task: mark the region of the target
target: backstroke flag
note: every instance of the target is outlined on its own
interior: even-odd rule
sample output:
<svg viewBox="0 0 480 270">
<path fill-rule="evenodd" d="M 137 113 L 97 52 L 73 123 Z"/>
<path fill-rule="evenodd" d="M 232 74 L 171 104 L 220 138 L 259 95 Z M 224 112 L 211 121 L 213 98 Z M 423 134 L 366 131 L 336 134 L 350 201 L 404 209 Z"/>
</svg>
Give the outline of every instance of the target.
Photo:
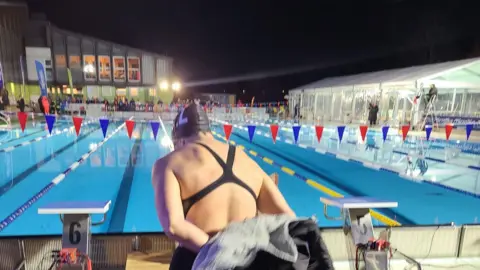
<svg viewBox="0 0 480 270">
<path fill-rule="evenodd" d="M 104 138 L 106 137 L 106 133 L 108 128 L 109 123 L 109 119 L 103 118 L 102 118 L 99 120 L 102 131 Z"/>
<path fill-rule="evenodd" d="M 297 144 L 298 143 L 299 135 L 301 127 L 300 125 L 294 125 L 296 126 L 292 126 L 293 135 L 295 144 Z"/>
<path fill-rule="evenodd" d="M 426 136 L 426 140 L 429 141 L 432 130 L 432 125 L 427 125 L 425 126 Z"/>
<path fill-rule="evenodd" d="M 153 121 L 151 123 L 150 121 L 152 131 L 154 138 L 154 140 L 156 140 L 160 124 L 159 122 Z"/>
<path fill-rule="evenodd" d="M 125 121 L 128 137 L 130 138 L 132 137 L 132 133 L 135 125 L 135 122 L 132 120 L 127 120 Z"/>
<path fill-rule="evenodd" d="M 35 59 L 35 63 L 37 74 L 38 80 L 41 92 L 41 96 L 47 96 L 47 86 L 45 72 L 44 66 L 40 61 L 36 60 Z"/>
<path fill-rule="evenodd" d="M 276 143 L 276 139 L 278 134 L 279 126 L 274 124 L 272 124 L 271 126 L 270 124 L 270 129 L 273 142 L 274 143 Z"/>
<path fill-rule="evenodd" d="M 81 127 L 83 120 L 83 118 L 81 117 L 73 117 L 72 120 L 73 120 L 74 126 L 76 133 L 77 137 L 79 135 Z"/>
<path fill-rule="evenodd" d="M 385 142 L 387 138 L 389 129 L 389 126 L 387 125 L 383 126 L 382 127 L 382 136 L 383 142 Z"/>
<path fill-rule="evenodd" d="M 337 129 L 339 142 L 341 143 L 342 141 L 345 129 L 345 126 L 338 126 Z"/>
<path fill-rule="evenodd" d="M 466 124 L 466 139 L 469 140 L 469 138 L 473 129 L 473 124 Z"/>
<path fill-rule="evenodd" d="M 24 132 L 26 126 L 27 118 L 27 114 L 24 112 L 17 112 L 17 116 L 19 121 L 22 132 Z"/>
<path fill-rule="evenodd" d="M 248 125 L 247 127 L 248 129 L 248 133 L 250 142 L 254 141 L 253 140 L 253 139 L 255 132 L 256 126 L 252 125 Z"/>
<path fill-rule="evenodd" d="M 54 124 L 56 119 L 55 115 L 45 115 L 45 118 L 49 132 L 50 136 L 51 135 Z"/>
</svg>

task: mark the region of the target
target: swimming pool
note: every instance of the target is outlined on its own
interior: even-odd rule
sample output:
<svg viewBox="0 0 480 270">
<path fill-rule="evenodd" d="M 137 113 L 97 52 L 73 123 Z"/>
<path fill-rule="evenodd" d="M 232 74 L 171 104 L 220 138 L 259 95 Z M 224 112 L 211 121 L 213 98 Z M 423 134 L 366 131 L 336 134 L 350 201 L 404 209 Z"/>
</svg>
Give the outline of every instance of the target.
<svg viewBox="0 0 480 270">
<path fill-rule="evenodd" d="M 293 166 L 293 170 L 309 179 L 313 179 L 323 186 L 326 186 L 345 196 L 369 196 L 399 201 L 399 208 L 384 213 L 390 218 L 399 220 L 403 224 L 445 224 L 453 222 L 459 224 L 478 223 L 478 210 L 480 206 L 480 199 L 427 182 L 418 182 L 407 180 L 387 171 L 376 171 L 365 167 L 355 162 L 349 162 L 321 154 L 312 149 L 306 149 L 279 140 L 273 147 L 272 139 L 264 136 L 255 136 L 252 144 L 248 142 L 248 133 L 244 129 L 234 128 L 232 138 L 248 145 L 264 155 L 280 162 L 289 162 L 289 166 Z"/>
<path fill-rule="evenodd" d="M 480 154 L 476 153 L 480 143 L 452 140 L 448 142 L 444 140 L 432 138 L 428 142 L 423 138 L 408 136 L 404 143 L 400 134 L 391 130 L 384 144 L 381 132 L 369 130 L 366 135 L 366 142 L 362 141 L 358 127 L 346 127 L 342 139 L 342 143 L 339 143 L 339 137 L 337 129 L 332 127 L 324 127 L 321 143 L 318 143 L 315 130 L 313 126 L 301 125 L 298 143 L 301 148 L 312 148 L 320 152 L 326 152 L 334 153 L 341 158 L 350 157 L 359 162 L 373 163 L 391 171 L 404 173 L 407 166 L 407 156 L 419 156 L 422 151 L 429 165 L 428 172 L 421 178 L 473 194 L 480 195 Z M 246 124 L 233 122 L 235 129 L 247 130 L 247 125 L 256 125 L 255 139 L 258 135 L 271 138 L 271 131 L 268 123 L 252 121 Z M 287 124 L 280 128 L 277 139 L 293 143 L 293 136 L 292 127 Z M 365 144 L 373 144 L 372 148 L 367 148 Z"/>
<path fill-rule="evenodd" d="M 38 215 L 37 209 L 51 202 L 68 201 L 113 201 L 104 224 L 92 228 L 93 233 L 152 232 L 158 232 L 163 230 L 156 216 L 150 179 L 152 166 L 155 160 L 167 154 L 170 150 L 160 142 L 165 133 L 160 129 L 155 141 L 149 124 L 137 122 L 131 140 L 127 135 L 122 121 L 111 121 L 108 131 L 110 138 L 98 147 L 103 137 L 97 118 L 85 123 L 78 138 L 72 126 L 71 120 L 67 119 L 57 121 L 53 136 L 48 136 L 43 123 L 30 122 L 23 135 L 16 127 L 10 133 L 8 139 L 0 141 L 0 161 L 2 165 L 0 184 L 0 224 L 14 213 L 16 217 L 8 226 L 0 227 L 0 236 L 41 235 L 61 234 L 62 227 L 57 215 Z M 376 225 L 385 220 L 397 221 L 403 224 L 440 224 L 453 221 L 458 224 L 476 222 L 479 205 L 478 199 L 429 185 L 405 180 L 386 172 L 373 171 L 355 164 L 339 160 L 281 142 L 274 145 L 269 138 L 256 137 L 254 143 L 249 143 L 243 131 L 235 131 L 230 140 L 243 146 L 252 156 L 267 173 L 280 173 L 280 189 L 296 213 L 301 216 L 316 216 L 319 224 L 325 227 L 337 227 L 341 225 L 340 221 L 327 220 L 323 216 L 323 206 L 318 199 L 322 196 L 343 195 L 367 195 L 400 201 L 398 209 L 374 213 Z M 56 185 L 49 184 L 84 155 L 93 150 L 88 158 Z M 223 140 L 221 126 L 215 125 L 213 129 L 218 139 Z M 166 133 L 170 133 L 171 125 L 166 122 Z M 93 221 L 100 220 L 102 216 L 94 216 Z M 30 201 L 29 208 L 21 207 Z M 43 190 L 41 198 L 37 194 Z M 332 216 L 339 213 L 332 211 Z"/>
</svg>

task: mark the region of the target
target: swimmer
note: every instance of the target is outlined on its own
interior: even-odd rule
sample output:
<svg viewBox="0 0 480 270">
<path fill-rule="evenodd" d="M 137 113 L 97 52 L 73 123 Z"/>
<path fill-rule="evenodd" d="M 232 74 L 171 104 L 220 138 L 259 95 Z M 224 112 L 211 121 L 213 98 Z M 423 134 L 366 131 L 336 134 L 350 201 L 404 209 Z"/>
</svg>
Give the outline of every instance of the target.
<svg viewBox="0 0 480 270">
<path fill-rule="evenodd" d="M 264 214 L 282 214 L 295 215 L 276 185 L 278 177 L 272 180 L 244 151 L 238 149 L 234 146 L 215 140 L 211 132 L 209 121 L 206 114 L 200 105 L 193 103 L 180 112 L 175 119 L 172 134 L 175 150 L 166 156 L 156 161 L 152 171 L 152 183 L 154 190 L 157 213 L 161 224 L 169 238 L 179 243 L 171 260 L 170 269 L 191 269 L 197 254 L 210 238 L 233 222 L 253 218 L 260 212 Z"/>
</svg>

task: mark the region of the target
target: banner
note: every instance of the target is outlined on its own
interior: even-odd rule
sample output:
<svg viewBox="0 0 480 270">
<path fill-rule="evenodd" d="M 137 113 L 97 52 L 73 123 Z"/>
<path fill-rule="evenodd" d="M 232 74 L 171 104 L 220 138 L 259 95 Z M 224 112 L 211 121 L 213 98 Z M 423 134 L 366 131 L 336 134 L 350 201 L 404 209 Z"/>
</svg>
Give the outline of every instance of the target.
<svg viewBox="0 0 480 270">
<path fill-rule="evenodd" d="M 3 70 L 1 62 L 0 63 L 0 90 L 3 89 L 4 83 Z"/>
<path fill-rule="evenodd" d="M 20 64 L 22 80 L 22 88 L 21 97 L 24 97 L 25 95 L 25 78 L 23 62 L 23 57 L 21 54 L 20 59 Z M 0 71 L 1 69 L 1 63 L 0 65 Z"/>
<path fill-rule="evenodd" d="M 117 82 L 125 82 L 125 58 L 122 56 L 113 56 L 113 60 L 114 66 L 113 65 L 114 77 L 114 81 Z"/>
<path fill-rule="evenodd" d="M 480 117 L 472 117 L 450 116 L 437 116 L 436 119 L 439 127 L 444 127 L 448 124 L 450 123 L 454 124 L 454 128 L 464 128 L 468 124 L 473 124 L 473 130 L 480 130 Z M 431 118 L 429 117 L 428 116 L 426 124 L 432 124 L 431 122 Z"/>
<path fill-rule="evenodd" d="M 73 97 L 73 87 L 72 76 L 70 68 L 67 68 L 67 73 L 69 85 L 72 97 Z"/>
<path fill-rule="evenodd" d="M 138 57 L 127 57 L 128 71 L 128 81 L 131 82 L 140 82 L 140 58 Z"/>
<path fill-rule="evenodd" d="M 98 57 L 98 68 L 99 80 L 102 81 L 111 81 L 111 65 L 110 56 L 100 55 Z"/>
<path fill-rule="evenodd" d="M 96 73 L 96 64 L 95 55 L 83 55 L 83 62 L 84 70 L 83 68 L 84 79 L 87 81 L 96 81 L 97 78 Z"/>
<path fill-rule="evenodd" d="M 35 59 L 35 63 L 38 80 L 40 88 L 41 96 L 47 96 L 47 86 L 45 72 L 44 66 L 40 61 L 36 60 Z"/>
</svg>

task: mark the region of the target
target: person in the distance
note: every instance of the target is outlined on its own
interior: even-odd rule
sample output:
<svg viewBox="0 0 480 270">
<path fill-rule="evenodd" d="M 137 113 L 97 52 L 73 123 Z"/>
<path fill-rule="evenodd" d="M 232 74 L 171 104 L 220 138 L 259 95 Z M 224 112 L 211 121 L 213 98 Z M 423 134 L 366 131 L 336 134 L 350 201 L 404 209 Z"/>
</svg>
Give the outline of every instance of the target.
<svg viewBox="0 0 480 270">
<path fill-rule="evenodd" d="M 215 140 L 211 132 L 208 118 L 201 106 L 195 103 L 190 105 L 180 112 L 175 119 L 172 134 L 175 150 L 166 156 L 156 161 L 152 170 L 152 182 L 154 189 L 157 212 L 161 224 L 169 238 L 178 241 L 179 245 L 175 251 L 170 264 L 170 269 L 191 269 L 198 252 L 209 238 L 226 227 L 232 222 L 245 220 L 254 217 L 260 212 L 266 214 L 286 214 L 295 216 L 274 181 L 243 151 L 231 145 Z"/>
</svg>

